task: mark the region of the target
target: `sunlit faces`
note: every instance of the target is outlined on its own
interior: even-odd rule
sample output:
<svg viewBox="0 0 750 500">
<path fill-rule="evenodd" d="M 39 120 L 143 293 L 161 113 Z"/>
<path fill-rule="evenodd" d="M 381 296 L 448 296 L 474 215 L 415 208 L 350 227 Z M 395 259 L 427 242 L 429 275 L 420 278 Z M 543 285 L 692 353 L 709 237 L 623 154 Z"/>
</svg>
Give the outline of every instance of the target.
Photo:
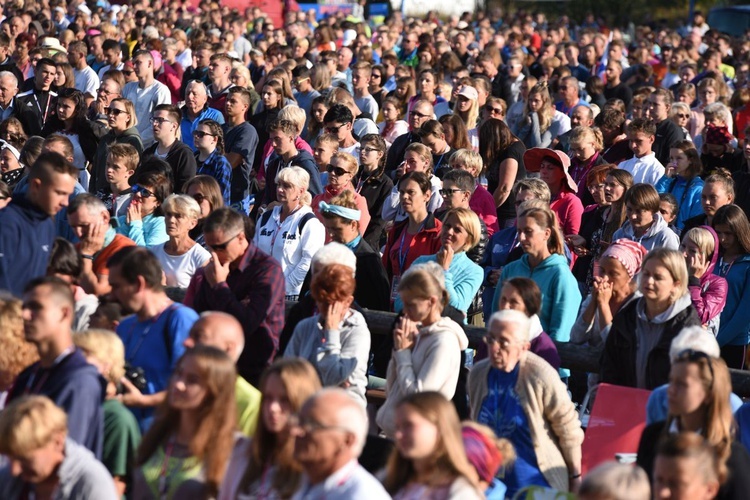
<svg viewBox="0 0 750 500">
<path fill-rule="evenodd" d="M 23 481 L 32 484 L 38 484 L 49 479 L 60 465 L 64 458 L 65 438 L 65 433 L 55 433 L 48 443 L 38 448 L 19 455 L 8 455 L 10 470 L 12 475 L 19 478 Z"/>
<path fill-rule="evenodd" d="M 431 164 L 430 159 L 425 158 L 415 151 L 407 151 L 404 156 L 404 160 L 406 164 L 405 172 L 419 172 L 428 173 L 431 169 Z"/>
<path fill-rule="evenodd" d="M 508 373 L 512 372 L 517 365 L 521 355 L 525 349 L 527 344 L 519 340 L 516 329 L 520 327 L 515 324 L 495 321 L 491 322 L 484 340 L 487 345 L 488 353 L 491 365 L 498 370 Z"/>
<path fill-rule="evenodd" d="M 633 229 L 637 232 L 644 232 L 653 224 L 654 218 L 654 213 L 649 210 L 635 207 L 631 203 L 626 203 L 626 219 L 630 222 Z"/>
<path fill-rule="evenodd" d="M 426 205 L 430 198 L 431 192 L 423 193 L 418 183 L 412 180 L 408 180 L 405 182 L 401 182 L 398 187 L 401 206 L 404 211 L 408 214 L 413 213 L 420 209 L 426 209 Z"/>
<path fill-rule="evenodd" d="M 584 140 L 580 142 L 575 144 L 571 143 L 570 149 L 574 152 L 576 159 L 581 162 L 586 162 L 592 158 L 596 153 L 596 149 L 594 143 L 590 140 Z"/>
<path fill-rule="evenodd" d="M 72 324 L 72 317 L 74 313 L 71 307 L 63 304 L 61 300 L 55 296 L 47 284 L 35 287 L 23 295 L 22 315 L 25 338 L 28 342 L 37 344 L 53 337 L 60 329 L 62 324 Z"/>
<path fill-rule="evenodd" d="M 265 109 L 273 109 L 277 108 L 282 97 L 270 86 L 264 86 L 261 95 L 261 99 L 264 105 Z"/>
<path fill-rule="evenodd" d="M 294 137 L 280 130 L 274 130 L 269 133 L 269 138 L 275 153 L 280 156 L 281 156 L 295 149 L 294 142 Z"/>
<path fill-rule="evenodd" d="M 167 234 L 171 237 L 185 235 L 197 225 L 197 220 L 184 213 L 173 210 L 171 211 L 165 211 L 164 215 L 165 217 L 165 225 Z"/>
<path fill-rule="evenodd" d="M 21 168 L 19 161 L 11 151 L 9 148 L 5 147 L 5 148 L 0 149 L 0 172 L 4 173 L 15 170 Z"/>
<path fill-rule="evenodd" d="M 515 310 L 528 315 L 525 303 L 519 291 L 512 285 L 506 282 L 501 289 L 501 293 L 498 305 L 498 310 Z"/>
<path fill-rule="evenodd" d="M 460 94 L 457 98 L 456 107 L 459 112 L 464 113 L 468 113 L 472 106 L 472 100 Z"/>
<path fill-rule="evenodd" d="M 350 221 L 337 216 L 333 217 L 322 217 L 321 221 L 326 230 L 326 232 L 332 241 L 343 244 L 353 241 L 359 234 L 359 228 L 358 221 Z"/>
<path fill-rule="evenodd" d="M 196 184 L 192 184 L 188 189 L 186 194 L 194 198 L 199 205 L 201 210 L 201 220 L 209 215 L 211 211 L 211 207 L 209 201 L 205 196 L 201 190 L 200 186 Z"/>
<path fill-rule="evenodd" d="M 449 215 L 445 220 L 441 229 L 441 241 L 444 245 L 448 245 L 456 252 L 465 251 L 469 240 L 469 234 L 464 226 L 460 222 L 457 216 L 453 215 Z"/>
<path fill-rule="evenodd" d="M 642 132 L 631 132 L 626 135 L 628 135 L 628 141 L 630 148 L 636 157 L 640 158 L 651 153 L 651 149 L 656 136 L 648 135 Z"/>
<path fill-rule="evenodd" d="M 439 430 L 436 425 L 428 420 L 409 404 L 402 404 L 397 407 L 395 422 L 396 428 L 394 437 L 395 437 L 396 446 L 403 457 L 410 460 L 423 460 L 429 458 L 435 451 L 440 440 Z"/>
<path fill-rule="evenodd" d="M 672 303 L 677 297 L 677 293 L 680 286 L 679 282 L 675 281 L 666 266 L 658 259 L 649 259 L 643 267 L 640 279 L 640 290 L 646 300 L 658 305 L 662 305 Z"/>
<path fill-rule="evenodd" d="M 539 112 L 542 108 L 544 104 L 544 101 L 541 94 L 537 93 L 533 93 L 528 96 L 527 103 L 530 112 Z"/>
<path fill-rule="evenodd" d="M 218 139 L 217 135 L 213 133 L 211 128 L 207 125 L 203 124 L 199 124 L 193 132 L 193 136 L 196 149 L 207 152 L 213 152 L 216 148 L 218 144 Z"/>
<path fill-rule="evenodd" d="M 541 228 L 534 217 L 530 217 L 520 216 L 517 222 L 518 240 L 525 253 L 537 255 L 547 248 L 547 242 L 551 235 L 551 228 Z"/>
<path fill-rule="evenodd" d="M 399 294 L 403 304 L 403 312 L 406 317 L 412 321 L 417 322 L 421 322 L 429 317 L 430 314 L 437 304 L 439 300 L 437 296 L 432 296 L 425 298 L 423 293 L 416 293 L 410 290 L 401 290 Z"/>
<path fill-rule="evenodd" d="M 323 123 L 324 117 L 328 110 L 324 103 L 314 103 L 311 109 L 312 115 L 316 122 Z"/>
<path fill-rule="evenodd" d="M 68 206 L 69 197 L 73 194 L 77 179 L 69 175 L 57 172 L 53 172 L 47 181 L 43 181 L 38 178 L 32 179 L 29 184 L 29 194 L 33 198 L 36 205 L 45 213 L 51 216 L 55 216 L 60 211 Z"/>
<path fill-rule="evenodd" d="M 609 257 L 604 257 L 599 260 L 599 276 L 611 284 L 614 291 L 624 291 L 628 290 L 631 279 L 625 267 L 616 259 Z"/>
<path fill-rule="evenodd" d="M 399 118 L 399 112 L 396 106 L 391 102 L 386 101 L 383 105 L 382 110 L 383 116 L 386 122 L 396 122 Z"/>
<path fill-rule="evenodd" d="M 693 414 L 702 409 L 707 400 L 708 392 L 701 376 L 701 368 L 699 364 L 690 362 L 678 362 L 671 365 L 669 379 L 669 383 L 667 391 L 669 411 L 670 415 L 677 415 L 681 416 Z"/>
<path fill-rule="evenodd" d="M 565 174 L 563 168 L 559 165 L 546 159 L 545 159 L 540 162 L 539 175 L 540 179 L 545 182 L 553 193 L 555 193 L 559 191 L 565 178 Z"/>
<path fill-rule="evenodd" d="M 719 488 L 719 483 L 715 480 L 708 480 L 704 471 L 707 466 L 699 463 L 700 457 L 668 457 L 657 455 L 654 463 L 653 482 L 653 499 L 658 500 L 710 500 L 715 498 Z"/>
<path fill-rule="evenodd" d="M 604 186 L 604 195 L 605 199 L 608 203 L 612 203 L 616 202 L 620 200 L 624 194 L 626 189 L 617 179 L 612 176 L 608 175 L 605 179 Z"/>
<path fill-rule="evenodd" d="M 69 120 L 73 118 L 75 114 L 76 109 L 76 105 L 73 100 L 60 97 L 57 101 L 57 114 L 59 119 L 63 121 Z"/>
<path fill-rule="evenodd" d="M 261 411 L 261 416 L 265 427 L 271 434 L 277 434 L 288 429 L 289 419 L 292 409 L 285 386 L 279 375 L 274 373 L 269 375 L 266 379 L 263 389 L 263 397 Z"/>
<path fill-rule="evenodd" d="M 722 183 L 718 182 L 709 182 L 704 185 L 701 195 L 701 204 L 704 212 L 708 217 L 713 217 L 718 209 L 733 202 L 732 196 L 731 198 Z"/>
<path fill-rule="evenodd" d="M 340 189 L 349 186 L 357 172 L 356 167 L 341 159 L 340 157 L 334 156 L 330 161 L 330 166 L 334 168 L 328 168 L 328 184 L 335 189 Z"/>
<path fill-rule="evenodd" d="M 243 255 L 246 248 L 244 234 L 242 231 L 231 233 L 225 233 L 222 229 L 217 229 L 216 231 L 204 233 L 204 242 L 217 256 L 221 264 L 224 265 L 229 262 L 233 262 Z"/>
<path fill-rule="evenodd" d="M 198 365 L 193 356 L 186 355 L 179 363 L 171 377 L 168 389 L 167 399 L 170 407 L 177 410 L 186 411 L 199 409 L 208 394 L 208 388 Z"/>
<path fill-rule="evenodd" d="M 338 145 L 334 145 L 327 142 L 317 141 L 313 149 L 313 156 L 319 168 L 324 171 L 326 166 L 329 164 L 333 154 L 338 150 Z"/>
</svg>

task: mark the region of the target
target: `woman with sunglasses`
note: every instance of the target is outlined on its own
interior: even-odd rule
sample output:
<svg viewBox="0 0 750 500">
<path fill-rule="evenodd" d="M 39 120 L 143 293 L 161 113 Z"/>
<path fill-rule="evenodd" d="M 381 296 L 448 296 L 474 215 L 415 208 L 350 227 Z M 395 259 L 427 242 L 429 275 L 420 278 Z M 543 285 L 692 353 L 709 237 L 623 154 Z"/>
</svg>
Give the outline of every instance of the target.
<svg viewBox="0 0 750 500">
<path fill-rule="evenodd" d="M 91 173 L 90 192 L 96 192 L 110 188 L 106 176 L 106 164 L 108 149 L 112 144 L 129 144 L 135 148 L 140 156 L 143 151 L 143 144 L 137 128 L 137 119 L 134 105 L 130 100 L 123 98 L 116 98 L 111 100 L 105 111 L 107 115 L 107 121 L 110 131 L 102 137 L 98 144 Z"/>
<path fill-rule="evenodd" d="M 133 196 L 128 207 L 126 215 L 117 217 L 116 231 L 130 238 L 139 246 L 155 246 L 166 242 L 169 238 L 166 229 L 165 220 L 160 206 L 171 193 L 171 183 L 167 177 L 161 173 L 150 171 L 137 175 L 133 187 Z"/>
<path fill-rule="evenodd" d="M 317 217 L 322 220 L 319 207 L 321 202 L 330 203 L 332 199 L 347 190 L 353 192 L 357 208 L 360 212 L 359 227 L 360 234 L 365 234 L 367 228 L 370 221 L 370 216 L 366 199 L 358 193 L 353 183 L 359 169 L 358 163 L 356 158 L 350 154 L 342 152 L 337 152 L 332 155 L 330 162 L 326 168 L 328 175 L 328 183 L 324 188 L 323 192 L 313 198 L 311 206 Z M 330 242 L 330 238 L 326 237 L 326 242 Z"/>
<path fill-rule="evenodd" d="M 46 137 L 54 133 L 62 134 L 70 140 L 73 145 L 74 151 L 73 163 L 80 170 L 79 181 L 85 190 L 89 188 L 90 175 L 86 169 L 87 162 L 94 162 L 99 140 L 96 136 L 86 115 L 87 109 L 84 94 L 77 89 L 65 88 L 59 90 L 58 95 L 55 115 L 51 116 L 43 128 L 42 135 Z"/>
<path fill-rule="evenodd" d="M 198 204 L 200 208 L 200 215 L 196 225 L 189 233 L 190 238 L 194 240 L 205 248 L 206 247 L 203 234 L 203 223 L 213 210 L 223 207 L 224 203 L 220 187 L 217 182 L 213 177 L 205 175 L 197 175 L 186 183 L 184 187 L 186 194 L 194 199 Z"/>
<path fill-rule="evenodd" d="M 500 120 L 505 120 L 507 109 L 507 105 L 502 98 L 491 96 L 487 100 L 482 108 L 480 123 L 492 118 Z"/>
<path fill-rule="evenodd" d="M 214 178 L 219 184 L 225 205 L 230 206 L 231 186 L 232 166 L 224 155 L 224 141 L 223 132 L 220 124 L 214 120 L 206 119 L 200 121 L 193 132 L 194 144 L 196 148 L 195 157 L 197 165 L 196 175 L 208 175 Z"/>
<path fill-rule="evenodd" d="M 716 499 L 745 499 L 750 488 L 750 477 L 747 473 L 750 468 L 750 456 L 747 451 L 735 438 L 735 424 L 730 399 L 732 387 L 730 373 L 724 360 L 699 350 L 686 349 L 672 354 L 672 362 L 669 375 L 667 420 L 651 424 L 644 429 L 639 445 L 637 462 L 654 480 L 654 462 L 657 446 L 667 438 L 681 432 L 695 433 L 703 436 L 715 451 L 721 468 L 727 471 L 727 479 L 720 488 Z"/>
</svg>

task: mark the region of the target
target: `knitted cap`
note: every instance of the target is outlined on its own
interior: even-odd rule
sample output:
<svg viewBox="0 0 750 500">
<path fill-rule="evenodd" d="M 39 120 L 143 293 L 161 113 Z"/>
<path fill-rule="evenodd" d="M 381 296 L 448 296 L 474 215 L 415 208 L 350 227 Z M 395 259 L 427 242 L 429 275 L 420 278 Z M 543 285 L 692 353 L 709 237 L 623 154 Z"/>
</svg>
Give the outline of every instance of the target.
<svg viewBox="0 0 750 500">
<path fill-rule="evenodd" d="M 603 252 L 601 258 L 608 257 L 615 259 L 623 265 L 631 279 L 640 271 L 642 262 L 647 252 L 647 251 L 640 243 L 627 239 L 618 239 Z"/>
<path fill-rule="evenodd" d="M 496 445 L 480 432 L 473 428 L 468 426 L 463 426 L 461 430 L 467 458 L 477 471 L 480 479 L 490 484 L 502 464 L 503 458 Z"/>
</svg>

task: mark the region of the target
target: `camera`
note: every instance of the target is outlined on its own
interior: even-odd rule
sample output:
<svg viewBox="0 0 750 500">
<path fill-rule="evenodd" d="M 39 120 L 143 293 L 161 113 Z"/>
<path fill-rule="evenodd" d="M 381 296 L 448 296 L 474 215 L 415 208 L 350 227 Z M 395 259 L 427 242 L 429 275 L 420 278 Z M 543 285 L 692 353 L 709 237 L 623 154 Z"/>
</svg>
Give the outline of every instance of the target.
<svg viewBox="0 0 750 500">
<path fill-rule="evenodd" d="M 142 393 L 146 391 L 147 387 L 147 381 L 144 369 L 140 367 L 129 365 L 131 364 L 126 363 L 125 368 L 125 373 L 124 377 L 129 381 Z"/>
</svg>

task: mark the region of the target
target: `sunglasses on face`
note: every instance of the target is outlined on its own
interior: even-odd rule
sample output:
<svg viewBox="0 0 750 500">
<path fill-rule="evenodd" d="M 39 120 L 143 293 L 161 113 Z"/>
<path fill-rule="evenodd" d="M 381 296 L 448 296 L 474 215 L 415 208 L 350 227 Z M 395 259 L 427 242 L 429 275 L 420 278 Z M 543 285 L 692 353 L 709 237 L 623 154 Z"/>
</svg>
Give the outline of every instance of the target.
<svg viewBox="0 0 750 500">
<path fill-rule="evenodd" d="M 215 251 L 220 251 L 226 250 L 229 244 L 240 235 L 237 233 L 224 243 L 213 245 L 207 245 Z"/>
<path fill-rule="evenodd" d="M 192 198 L 200 205 L 206 198 L 203 194 L 199 193 L 197 193 L 192 195 Z"/>
<path fill-rule="evenodd" d="M 503 112 L 502 108 L 496 108 L 492 106 L 488 105 L 486 105 L 484 109 L 489 113 L 492 114 L 502 114 Z"/>
<path fill-rule="evenodd" d="M 329 163 L 326 167 L 326 171 L 336 176 L 336 177 L 340 177 L 349 173 L 348 171 L 340 167 L 335 166 Z"/>
<path fill-rule="evenodd" d="M 325 129 L 328 133 L 336 135 L 339 131 L 341 128 L 345 126 L 345 124 L 342 124 L 336 127 L 332 126 L 333 127 L 326 127 Z"/>
<path fill-rule="evenodd" d="M 442 189 L 438 191 L 441 195 L 447 197 L 447 196 L 451 196 L 455 193 L 459 193 L 464 191 L 460 189 Z"/>
<path fill-rule="evenodd" d="M 128 76 L 132 75 L 134 72 L 134 70 L 124 70 L 122 71 L 123 75 Z"/>
<path fill-rule="evenodd" d="M 122 114 L 128 113 L 126 112 L 128 111 L 118 109 L 116 108 L 109 107 L 105 108 L 105 113 L 108 115 L 113 115 L 116 117 Z"/>
<path fill-rule="evenodd" d="M 132 193 L 139 196 L 143 198 L 155 197 L 155 194 L 153 192 L 146 188 L 137 184 L 132 187 Z"/>
<path fill-rule="evenodd" d="M 211 134 L 203 131 L 196 130 L 192 133 L 194 137 L 198 138 L 202 138 L 206 136 L 215 137 L 215 134 Z"/>
</svg>

